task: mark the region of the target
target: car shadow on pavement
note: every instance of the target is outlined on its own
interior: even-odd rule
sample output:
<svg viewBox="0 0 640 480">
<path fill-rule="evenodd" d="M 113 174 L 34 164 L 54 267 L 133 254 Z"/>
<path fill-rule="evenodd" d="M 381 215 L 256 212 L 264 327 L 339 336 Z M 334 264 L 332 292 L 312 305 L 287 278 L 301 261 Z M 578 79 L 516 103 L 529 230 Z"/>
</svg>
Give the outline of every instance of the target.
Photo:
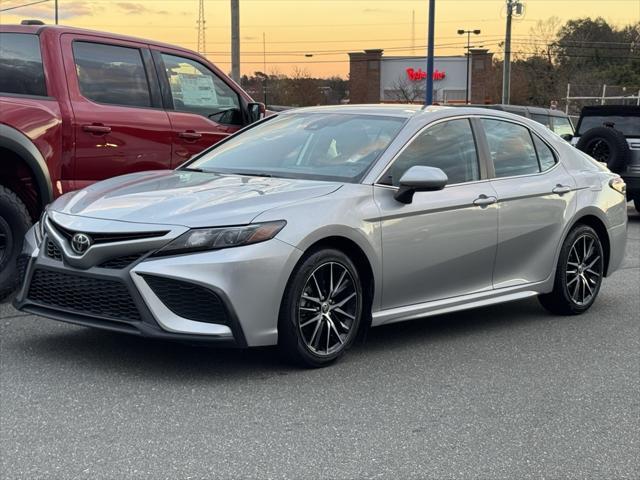
<svg viewBox="0 0 640 480">
<path fill-rule="evenodd" d="M 213 379 L 246 381 L 248 377 L 262 379 L 281 375 L 304 373 L 305 370 L 293 367 L 282 361 L 275 347 L 244 349 L 231 349 L 149 339 L 81 327 L 59 325 L 59 331 L 25 339 L 18 346 L 36 355 L 58 364 L 83 364 L 92 369 L 128 375 L 162 378 L 172 382 L 182 379 L 209 381 Z M 489 331 L 514 328 L 514 324 L 520 324 L 541 321 L 540 316 L 546 314 L 534 299 L 510 303 L 505 305 L 476 309 L 379 327 L 370 330 L 365 341 L 358 342 L 347 355 L 348 362 L 376 362 L 368 354 L 374 352 L 407 351 L 424 348 L 428 344 L 444 340 L 483 335 Z M 548 315 L 550 322 L 555 317 Z"/>
</svg>

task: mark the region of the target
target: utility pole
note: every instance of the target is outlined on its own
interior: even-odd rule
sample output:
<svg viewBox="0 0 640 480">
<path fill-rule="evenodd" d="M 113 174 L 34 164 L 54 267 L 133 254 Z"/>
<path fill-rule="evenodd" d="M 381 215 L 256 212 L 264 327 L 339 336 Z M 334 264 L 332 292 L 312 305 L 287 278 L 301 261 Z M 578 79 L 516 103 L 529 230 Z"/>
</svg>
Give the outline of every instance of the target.
<svg viewBox="0 0 640 480">
<path fill-rule="evenodd" d="M 231 76 L 233 80 L 239 83 L 240 79 L 240 46 L 239 23 L 239 0 L 231 0 L 231 39 L 232 65 Z"/>
<path fill-rule="evenodd" d="M 469 105 L 470 77 L 470 47 L 471 49 L 470 41 L 470 37 L 471 33 L 477 35 L 481 33 L 481 30 L 477 29 L 473 30 L 467 30 L 461 29 L 456 32 L 460 35 L 467 34 L 467 44 L 466 49 L 467 53 L 466 64 L 466 78 L 465 99 L 465 103 Z"/>
<path fill-rule="evenodd" d="M 434 60 L 434 35 L 435 13 L 435 0 L 429 0 L 428 29 L 427 56 L 427 71 L 425 99 L 425 106 L 432 105 L 433 103 L 433 82 Z"/>
<path fill-rule="evenodd" d="M 55 0 L 54 4 L 55 16 L 55 23 L 57 26 L 59 22 L 58 5 L 58 0 Z"/>
<path fill-rule="evenodd" d="M 416 47 L 415 38 L 415 10 L 412 10 L 412 21 L 411 42 L 411 47 L 412 55 L 415 55 L 415 45 Z"/>
<path fill-rule="evenodd" d="M 197 23 L 198 29 L 197 51 L 202 54 L 206 56 L 206 35 L 205 37 L 206 23 L 204 13 L 204 0 L 199 0 L 199 14 Z"/>
<path fill-rule="evenodd" d="M 266 39 L 265 32 L 263 32 L 263 71 L 264 75 L 263 80 L 263 93 L 265 108 L 267 104 L 267 82 L 268 76 L 266 66 Z"/>
<path fill-rule="evenodd" d="M 507 16 L 506 21 L 506 29 L 504 49 L 503 76 L 502 104 L 510 104 L 510 76 L 511 64 L 510 66 L 511 58 L 511 32 L 512 20 L 514 9 L 517 14 L 521 14 L 523 10 L 523 4 L 518 0 L 507 0 L 506 12 Z"/>
</svg>

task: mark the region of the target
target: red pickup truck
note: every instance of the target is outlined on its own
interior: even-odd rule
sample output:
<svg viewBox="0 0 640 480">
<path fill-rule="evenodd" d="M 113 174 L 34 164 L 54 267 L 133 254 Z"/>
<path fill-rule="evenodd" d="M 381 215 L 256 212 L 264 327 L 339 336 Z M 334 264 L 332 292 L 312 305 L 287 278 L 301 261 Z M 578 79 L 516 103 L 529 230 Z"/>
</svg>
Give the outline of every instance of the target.
<svg viewBox="0 0 640 480">
<path fill-rule="evenodd" d="M 174 168 L 193 155 L 259 118 L 264 112 L 264 105 L 255 102 L 234 82 L 208 60 L 194 52 L 171 45 L 106 33 L 65 27 L 28 24 L 0 26 L 0 301 L 12 290 L 18 277 L 16 264 L 23 236 L 33 221 L 39 217 L 44 206 L 61 194 L 116 175 L 145 170 Z"/>
</svg>

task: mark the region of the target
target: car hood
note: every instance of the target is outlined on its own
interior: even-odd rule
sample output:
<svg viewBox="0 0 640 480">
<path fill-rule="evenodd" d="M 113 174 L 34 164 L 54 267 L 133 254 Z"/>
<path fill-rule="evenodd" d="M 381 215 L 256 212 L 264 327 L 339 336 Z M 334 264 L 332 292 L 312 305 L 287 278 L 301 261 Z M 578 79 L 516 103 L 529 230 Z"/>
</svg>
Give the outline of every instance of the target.
<svg viewBox="0 0 640 480">
<path fill-rule="evenodd" d="M 340 183 L 307 180 L 230 175 L 185 171 L 154 171 L 127 175 L 100 182 L 79 191 L 67 194 L 59 198 L 49 209 L 64 214 L 111 220 L 197 227 L 249 224 L 256 216 L 270 209 L 312 198 L 329 194 L 340 188 Z"/>
</svg>

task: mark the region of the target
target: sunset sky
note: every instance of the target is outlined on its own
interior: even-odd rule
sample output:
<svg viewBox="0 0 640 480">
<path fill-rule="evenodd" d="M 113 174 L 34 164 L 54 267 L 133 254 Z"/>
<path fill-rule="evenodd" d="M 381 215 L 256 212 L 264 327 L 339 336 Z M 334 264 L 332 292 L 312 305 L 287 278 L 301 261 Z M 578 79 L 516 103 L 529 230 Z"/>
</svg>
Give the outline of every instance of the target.
<svg viewBox="0 0 640 480">
<path fill-rule="evenodd" d="M 268 72 L 288 74 L 297 66 L 315 76 L 339 75 L 346 78 L 348 71 L 348 52 L 371 48 L 384 48 L 387 55 L 419 55 L 425 52 L 426 36 L 427 0 L 240 0 L 241 68 L 243 74 L 250 74 L 257 70 L 263 71 L 263 32 L 266 39 L 266 67 Z M 198 0 L 145 0 L 129 1 L 107 0 L 59 0 L 61 23 L 69 25 L 133 35 L 181 45 L 196 50 Z M 457 29 L 481 29 L 482 33 L 473 43 L 499 53 L 505 30 L 505 0 L 436 0 L 436 55 L 463 55 L 464 40 L 456 34 Z M 525 43 L 531 40 L 531 28 L 539 21 L 556 15 L 562 22 L 572 18 L 601 16 L 611 23 L 623 25 L 640 20 L 640 0 L 524 0 L 525 12 L 513 25 L 514 51 L 525 48 Z M 226 71 L 230 71 L 230 0 L 205 0 L 207 56 Z M 0 13 L 0 23 L 16 23 L 25 18 L 37 18 L 53 24 L 53 0 L 43 3 Z M 0 10 L 28 3 L 36 0 L 0 0 Z M 412 35 L 412 17 L 415 13 L 415 36 Z"/>
</svg>

